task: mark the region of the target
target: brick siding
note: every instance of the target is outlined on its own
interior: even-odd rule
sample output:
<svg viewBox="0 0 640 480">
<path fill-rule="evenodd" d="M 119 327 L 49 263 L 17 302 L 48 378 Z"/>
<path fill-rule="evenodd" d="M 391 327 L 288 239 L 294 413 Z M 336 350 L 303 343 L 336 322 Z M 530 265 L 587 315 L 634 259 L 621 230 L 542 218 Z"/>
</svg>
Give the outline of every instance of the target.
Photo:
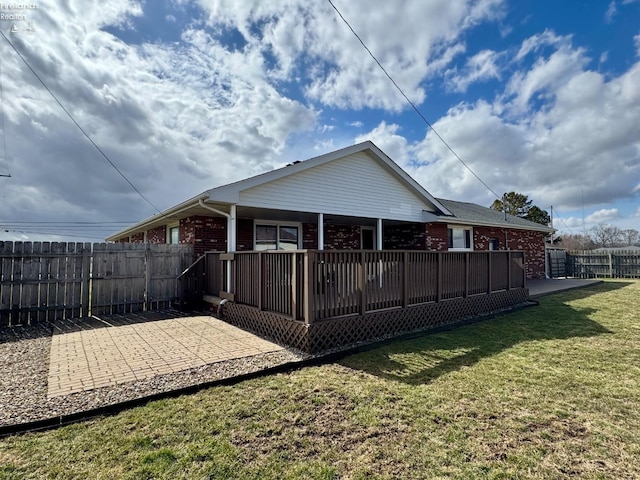
<svg viewBox="0 0 640 480">
<path fill-rule="evenodd" d="M 409 224 L 386 226 L 383 229 L 383 249 L 414 250 L 426 250 L 426 233 L 424 224 L 414 224 Z"/>
<path fill-rule="evenodd" d="M 545 234 L 541 232 L 528 231 L 522 230 L 510 230 L 507 232 L 508 242 L 508 248 L 512 250 L 520 250 L 525 252 L 526 264 L 526 272 L 527 278 L 544 278 L 545 274 L 545 247 L 544 240 Z"/>
<path fill-rule="evenodd" d="M 448 228 L 446 224 L 440 224 L 434 223 L 430 224 L 428 222 L 425 226 L 425 249 L 435 251 L 448 251 Z"/>
<path fill-rule="evenodd" d="M 360 249 L 361 233 L 360 225 L 333 225 L 329 224 L 324 226 L 324 246 L 325 250 L 345 250 Z"/>
<path fill-rule="evenodd" d="M 197 216 L 193 216 L 180 220 L 180 243 L 189 243 L 194 245 L 194 253 L 201 256 L 204 252 L 213 250 L 222 251 L 226 251 L 226 218 L 221 217 Z"/>
<path fill-rule="evenodd" d="M 318 249 L 318 223 L 303 223 L 302 226 L 303 244 L 303 249 Z"/>
<path fill-rule="evenodd" d="M 237 227 L 236 250 L 239 251 L 250 251 L 254 249 L 254 221 L 251 219 L 237 219 Z M 225 227 L 225 236 L 226 234 L 226 225 Z"/>
<path fill-rule="evenodd" d="M 161 226 L 147 231 L 147 242 L 154 244 L 162 244 L 166 243 L 166 226 Z"/>
</svg>

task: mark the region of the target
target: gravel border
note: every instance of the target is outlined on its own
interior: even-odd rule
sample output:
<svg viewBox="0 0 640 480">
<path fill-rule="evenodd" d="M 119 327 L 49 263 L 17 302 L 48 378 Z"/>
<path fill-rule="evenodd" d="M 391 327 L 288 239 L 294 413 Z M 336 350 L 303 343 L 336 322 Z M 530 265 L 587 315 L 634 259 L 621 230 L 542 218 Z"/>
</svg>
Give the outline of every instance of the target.
<svg viewBox="0 0 640 480">
<path fill-rule="evenodd" d="M 389 343 L 453 329 L 538 305 L 535 299 L 526 303 L 476 317 L 464 319 L 449 325 L 397 335 L 390 335 L 325 351 L 319 354 L 311 355 L 289 348 L 284 350 L 226 361 L 136 381 L 119 384 L 47 399 L 49 358 L 53 325 L 45 323 L 27 327 L 0 327 L 0 436 L 29 430 L 29 424 L 34 428 L 48 428 L 83 419 L 83 412 L 90 416 L 108 413 L 111 406 L 115 411 L 134 406 L 147 400 L 175 394 L 188 393 L 215 383 L 247 378 L 260 372 L 271 373 L 282 370 L 340 360 L 348 355 L 374 349 Z"/>
<path fill-rule="evenodd" d="M 302 362 L 308 356 L 292 350 L 284 350 L 210 364 L 204 366 L 144 379 L 47 399 L 49 361 L 53 324 L 45 323 L 32 326 L 0 327 L 0 429 L 87 412 L 100 408 L 155 396 L 217 381 L 241 376 L 292 363 Z"/>
</svg>

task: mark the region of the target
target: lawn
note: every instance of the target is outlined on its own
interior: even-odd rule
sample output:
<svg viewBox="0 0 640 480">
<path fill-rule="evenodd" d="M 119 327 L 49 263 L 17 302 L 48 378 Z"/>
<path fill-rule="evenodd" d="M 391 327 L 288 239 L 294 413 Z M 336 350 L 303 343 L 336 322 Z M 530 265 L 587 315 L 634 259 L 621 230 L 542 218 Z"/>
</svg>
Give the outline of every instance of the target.
<svg viewBox="0 0 640 480">
<path fill-rule="evenodd" d="M 0 439 L 0 478 L 293 478 L 458 478 L 462 479 L 575 478 L 640 478 L 640 281 L 608 281 L 594 286 L 541 298 L 539 306 L 455 330 L 395 343 L 330 364 L 243 382 L 233 386 L 211 388 L 192 395 L 154 402 L 119 414 L 51 431 Z"/>
</svg>

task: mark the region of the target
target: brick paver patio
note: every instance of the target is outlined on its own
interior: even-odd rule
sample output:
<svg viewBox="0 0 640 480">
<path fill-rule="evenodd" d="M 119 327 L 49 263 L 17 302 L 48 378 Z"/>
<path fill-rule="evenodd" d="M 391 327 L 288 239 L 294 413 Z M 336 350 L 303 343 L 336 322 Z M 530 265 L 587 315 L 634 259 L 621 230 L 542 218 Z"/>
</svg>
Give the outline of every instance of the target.
<svg viewBox="0 0 640 480">
<path fill-rule="evenodd" d="M 56 331 L 52 338 L 48 379 L 48 398 L 142 379 L 157 375 L 171 373 L 222 361 L 282 350 L 282 347 L 209 316 L 194 316 L 151 321 L 143 321 L 133 318 L 130 322 L 123 316 L 116 322 L 110 323 L 108 318 L 103 320 L 95 318 L 76 321 L 73 329 Z"/>
</svg>

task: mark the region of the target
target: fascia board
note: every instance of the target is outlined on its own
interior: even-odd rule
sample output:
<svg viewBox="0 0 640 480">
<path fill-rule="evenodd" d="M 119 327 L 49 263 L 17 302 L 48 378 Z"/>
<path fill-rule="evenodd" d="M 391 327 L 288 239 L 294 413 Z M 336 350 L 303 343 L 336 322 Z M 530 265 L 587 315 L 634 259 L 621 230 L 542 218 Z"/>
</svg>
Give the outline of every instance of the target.
<svg viewBox="0 0 640 480">
<path fill-rule="evenodd" d="M 521 225 L 490 222 L 480 221 L 476 220 L 472 221 L 461 219 L 454 217 L 438 217 L 438 222 L 440 223 L 461 225 L 470 226 L 482 226 L 515 229 L 520 230 L 537 231 L 545 233 L 552 233 L 556 232 L 556 229 L 550 227 L 546 227 L 542 225 L 538 227 L 534 226 L 532 227 Z"/>
<path fill-rule="evenodd" d="M 196 206 L 198 206 L 200 198 L 207 199 L 207 194 L 201 194 L 177 205 L 145 219 L 137 223 L 106 238 L 107 241 L 114 241 L 122 237 L 137 233 L 142 229 L 147 230 L 150 225 L 155 224 L 166 219 L 168 217 L 186 209 Z"/>
</svg>

